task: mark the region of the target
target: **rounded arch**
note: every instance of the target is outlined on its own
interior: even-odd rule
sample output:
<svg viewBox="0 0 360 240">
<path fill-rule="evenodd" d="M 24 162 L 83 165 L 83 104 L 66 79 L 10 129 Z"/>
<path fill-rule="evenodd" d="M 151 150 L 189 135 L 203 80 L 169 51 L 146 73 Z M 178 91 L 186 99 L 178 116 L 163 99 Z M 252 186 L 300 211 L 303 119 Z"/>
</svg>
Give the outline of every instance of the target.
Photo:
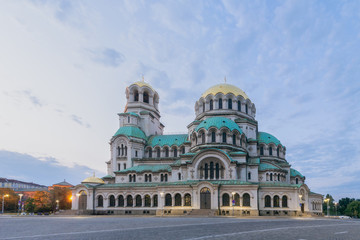
<svg viewBox="0 0 360 240">
<path fill-rule="evenodd" d="M 169 193 L 168 192 L 165 196 L 165 206 L 172 206 L 172 195 Z"/>
<path fill-rule="evenodd" d="M 242 200 L 243 200 L 242 206 L 250 207 L 251 205 L 251 199 L 250 201 L 251 197 L 250 194 L 246 192 L 246 194 L 245 192 L 242 196 Z"/>
<path fill-rule="evenodd" d="M 192 203 L 191 198 L 191 194 L 189 193 L 185 193 L 184 196 L 184 206 L 191 206 L 191 201 Z"/>
</svg>

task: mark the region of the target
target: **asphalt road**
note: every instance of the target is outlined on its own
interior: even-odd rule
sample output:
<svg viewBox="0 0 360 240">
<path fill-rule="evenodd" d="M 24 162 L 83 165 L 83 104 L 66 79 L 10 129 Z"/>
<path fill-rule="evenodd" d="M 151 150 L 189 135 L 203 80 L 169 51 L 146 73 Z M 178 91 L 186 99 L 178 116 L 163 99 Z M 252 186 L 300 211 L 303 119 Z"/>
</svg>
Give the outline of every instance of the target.
<svg viewBox="0 0 360 240">
<path fill-rule="evenodd" d="M 169 239 L 173 240 L 180 239 L 189 239 L 193 240 L 198 239 L 268 239 L 289 239 L 302 240 L 329 239 L 333 240 L 344 239 L 360 239 L 360 220 L 347 220 L 319 218 L 230 218 L 218 217 L 210 218 L 178 217 L 126 217 L 108 216 L 71 217 L 49 216 L 34 216 L 10 217 L 2 216 L 0 219 L 0 240 L 9 239 L 128 239 Z"/>
</svg>

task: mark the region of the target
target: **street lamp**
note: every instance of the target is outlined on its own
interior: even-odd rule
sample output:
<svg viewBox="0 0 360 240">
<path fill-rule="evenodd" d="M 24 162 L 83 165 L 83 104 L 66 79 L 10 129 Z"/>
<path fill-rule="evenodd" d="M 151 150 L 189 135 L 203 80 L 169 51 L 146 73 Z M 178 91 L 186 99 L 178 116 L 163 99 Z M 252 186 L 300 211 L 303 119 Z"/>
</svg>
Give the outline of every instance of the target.
<svg viewBox="0 0 360 240">
<path fill-rule="evenodd" d="M 161 204 L 162 202 L 161 207 L 161 216 L 163 216 L 163 212 L 164 202 L 163 200 L 164 192 L 160 192 L 161 200 Z"/>
<path fill-rule="evenodd" d="M 330 208 L 329 204 L 330 198 L 327 198 L 323 201 L 327 203 L 327 216 L 329 217 Z"/>
<path fill-rule="evenodd" d="M 59 200 L 56 200 L 56 211 L 59 211 Z"/>
<path fill-rule="evenodd" d="M 234 211 L 235 201 L 234 196 L 236 192 L 232 192 L 232 201 L 233 213 L 233 217 L 234 215 Z"/>
<path fill-rule="evenodd" d="M 2 205 L 2 215 L 4 212 L 4 199 L 5 197 L 9 197 L 9 194 L 5 194 L 4 196 L 3 194 Z"/>
<path fill-rule="evenodd" d="M 21 205 L 22 207 L 22 200 L 21 202 L 23 194 L 19 193 L 21 194 L 18 194 L 20 198 L 18 204 L 18 214 L 19 216 L 22 211 Z"/>
<path fill-rule="evenodd" d="M 339 203 L 338 202 L 334 202 L 335 208 L 335 214 L 337 217 L 337 208 Z"/>
</svg>

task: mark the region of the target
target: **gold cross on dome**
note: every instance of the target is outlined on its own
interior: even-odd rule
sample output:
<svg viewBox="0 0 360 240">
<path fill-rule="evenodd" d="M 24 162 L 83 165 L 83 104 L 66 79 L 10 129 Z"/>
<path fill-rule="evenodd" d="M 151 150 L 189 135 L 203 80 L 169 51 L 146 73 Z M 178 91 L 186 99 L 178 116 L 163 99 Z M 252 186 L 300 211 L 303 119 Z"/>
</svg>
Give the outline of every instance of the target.
<svg viewBox="0 0 360 240">
<path fill-rule="evenodd" d="M 144 75 L 142 73 L 142 82 L 144 82 Z"/>
</svg>

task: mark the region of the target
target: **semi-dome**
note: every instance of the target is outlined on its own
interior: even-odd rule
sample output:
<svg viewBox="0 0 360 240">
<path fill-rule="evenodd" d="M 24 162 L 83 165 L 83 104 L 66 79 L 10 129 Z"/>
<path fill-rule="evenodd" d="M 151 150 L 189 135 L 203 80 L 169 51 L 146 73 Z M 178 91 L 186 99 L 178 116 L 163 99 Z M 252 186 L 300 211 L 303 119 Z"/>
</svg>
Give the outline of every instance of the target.
<svg viewBox="0 0 360 240">
<path fill-rule="evenodd" d="M 95 173 L 94 176 L 89 177 L 83 180 L 81 183 L 94 184 L 103 184 L 105 183 L 101 178 L 95 177 Z"/>
<path fill-rule="evenodd" d="M 235 122 L 228 118 L 222 117 L 211 117 L 204 120 L 199 124 L 195 130 L 198 131 L 202 128 L 206 129 L 207 130 L 211 127 L 216 127 L 214 128 L 220 129 L 223 127 L 225 127 L 229 129 L 231 131 L 236 130 L 240 133 L 242 133 L 242 131 L 238 125 Z"/>
<path fill-rule="evenodd" d="M 204 92 L 201 97 L 205 98 L 207 95 L 211 94 L 215 96 L 218 93 L 222 93 L 225 95 L 229 93 L 231 93 L 235 96 L 241 96 L 245 99 L 248 99 L 248 97 L 243 90 L 233 85 L 225 83 L 221 83 L 223 84 L 218 84 L 214 86 L 211 87 Z"/>
<path fill-rule="evenodd" d="M 119 135 L 123 135 L 129 137 L 133 137 L 140 138 L 145 140 L 147 139 L 145 134 L 139 127 L 135 126 L 122 126 L 124 127 L 120 127 L 116 133 L 115 132 L 114 137 L 118 136 Z"/>
<path fill-rule="evenodd" d="M 136 85 L 140 87 L 141 87 L 145 86 L 149 88 L 155 92 L 155 91 L 150 84 L 147 83 L 143 81 L 138 81 L 130 85 Z"/>
<path fill-rule="evenodd" d="M 277 138 L 270 134 L 265 132 L 258 132 L 257 137 L 257 141 L 260 143 L 264 143 L 266 144 L 273 143 L 277 146 L 278 145 L 282 145 L 280 141 Z"/>
</svg>

